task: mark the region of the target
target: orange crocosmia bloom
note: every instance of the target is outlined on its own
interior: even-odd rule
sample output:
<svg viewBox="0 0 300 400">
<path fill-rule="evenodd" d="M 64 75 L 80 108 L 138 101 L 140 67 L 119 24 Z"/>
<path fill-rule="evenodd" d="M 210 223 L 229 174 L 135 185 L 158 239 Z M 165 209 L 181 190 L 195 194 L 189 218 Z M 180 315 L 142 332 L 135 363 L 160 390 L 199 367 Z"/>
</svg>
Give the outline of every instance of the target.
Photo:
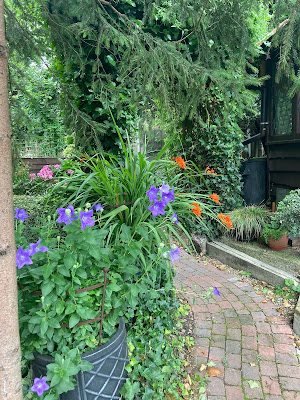
<svg viewBox="0 0 300 400">
<path fill-rule="evenodd" d="M 178 166 L 184 169 L 186 168 L 186 164 L 183 158 L 181 157 L 172 157 L 171 161 L 172 160 L 175 160 Z"/>
<path fill-rule="evenodd" d="M 208 174 L 215 174 L 215 173 L 214 169 L 210 168 L 211 167 L 206 167 L 205 172 Z"/>
<path fill-rule="evenodd" d="M 231 218 L 230 220 L 230 216 L 227 216 L 222 213 L 218 215 L 218 217 L 222 222 L 225 225 L 230 229 L 232 229 L 233 228 Z"/>
<path fill-rule="evenodd" d="M 196 216 L 201 217 L 202 211 L 200 205 L 198 203 L 194 202 L 193 204 L 192 202 L 192 206 L 195 206 L 192 209 L 192 211 Z"/>
<path fill-rule="evenodd" d="M 215 202 L 219 204 L 221 204 L 219 200 L 219 196 L 216 194 L 214 193 L 210 195 L 209 198 L 210 198 Z"/>
</svg>

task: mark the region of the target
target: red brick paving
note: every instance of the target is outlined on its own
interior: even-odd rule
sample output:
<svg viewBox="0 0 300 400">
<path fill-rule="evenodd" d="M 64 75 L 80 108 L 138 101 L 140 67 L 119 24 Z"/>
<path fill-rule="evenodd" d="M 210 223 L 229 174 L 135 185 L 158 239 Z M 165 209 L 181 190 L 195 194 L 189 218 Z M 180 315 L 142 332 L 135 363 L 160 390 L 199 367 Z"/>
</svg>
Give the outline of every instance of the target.
<svg viewBox="0 0 300 400">
<path fill-rule="evenodd" d="M 186 297 L 191 303 L 195 321 L 195 346 L 193 353 L 197 366 L 212 360 L 222 373 L 217 377 L 210 377 L 207 388 L 207 400 L 300 400 L 300 370 L 292 337 L 293 333 L 291 329 L 277 312 L 276 307 L 271 301 L 265 302 L 265 298 L 256 294 L 253 288 L 229 272 L 219 270 L 213 265 L 196 260 L 184 252 L 181 258 L 175 265 L 176 273 L 175 284 L 179 291 L 183 287 Z M 216 296 L 208 302 L 200 297 L 201 291 L 216 285 L 221 294 L 221 298 Z M 248 381 L 253 381 L 257 383 L 258 387 L 251 388 Z"/>
</svg>

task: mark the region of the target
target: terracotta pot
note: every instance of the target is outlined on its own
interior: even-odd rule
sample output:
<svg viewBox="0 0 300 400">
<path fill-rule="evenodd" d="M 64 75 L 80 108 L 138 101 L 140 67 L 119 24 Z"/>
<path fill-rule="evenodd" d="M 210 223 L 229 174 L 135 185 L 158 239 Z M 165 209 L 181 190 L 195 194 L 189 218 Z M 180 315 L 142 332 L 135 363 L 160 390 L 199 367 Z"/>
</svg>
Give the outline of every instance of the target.
<svg viewBox="0 0 300 400">
<path fill-rule="evenodd" d="M 281 239 L 275 240 L 270 237 L 269 236 L 268 245 L 270 249 L 278 251 L 286 249 L 288 245 L 288 239 L 287 232 L 284 232 L 282 237 L 280 238 Z"/>
</svg>

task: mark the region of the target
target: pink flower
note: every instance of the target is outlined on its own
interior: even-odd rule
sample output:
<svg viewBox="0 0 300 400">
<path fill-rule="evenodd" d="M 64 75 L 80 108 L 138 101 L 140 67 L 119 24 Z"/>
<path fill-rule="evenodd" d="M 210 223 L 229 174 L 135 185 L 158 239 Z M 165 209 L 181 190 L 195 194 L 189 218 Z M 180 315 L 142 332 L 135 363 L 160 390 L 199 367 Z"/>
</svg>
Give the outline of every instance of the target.
<svg viewBox="0 0 300 400">
<path fill-rule="evenodd" d="M 74 171 L 70 169 L 66 172 L 68 172 L 70 174 L 74 173 Z"/>
<path fill-rule="evenodd" d="M 36 179 L 36 175 L 37 174 L 33 173 L 29 175 L 30 179 L 30 181 L 34 181 Z"/>
<path fill-rule="evenodd" d="M 55 183 L 59 181 L 57 180 L 56 178 L 54 181 Z"/>
<path fill-rule="evenodd" d="M 50 166 L 49 165 L 45 165 L 38 173 L 37 175 L 43 179 L 45 180 L 52 179 L 53 177 L 53 173 Z"/>
<path fill-rule="evenodd" d="M 54 165 L 55 170 L 56 169 L 59 169 L 61 167 L 59 166 L 61 165 L 58 164 Z"/>
</svg>

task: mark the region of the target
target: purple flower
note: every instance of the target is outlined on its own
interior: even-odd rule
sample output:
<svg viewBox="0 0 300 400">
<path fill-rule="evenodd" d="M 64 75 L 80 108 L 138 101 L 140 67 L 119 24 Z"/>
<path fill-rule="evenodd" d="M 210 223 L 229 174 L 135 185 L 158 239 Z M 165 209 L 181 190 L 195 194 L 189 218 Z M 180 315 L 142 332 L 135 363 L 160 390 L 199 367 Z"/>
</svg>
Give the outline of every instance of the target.
<svg viewBox="0 0 300 400">
<path fill-rule="evenodd" d="M 88 226 L 94 226 L 95 224 L 95 222 L 93 218 L 92 219 L 93 211 L 94 210 L 91 210 L 86 212 L 80 211 L 81 229 L 83 230 Z"/>
<path fill-rule="evenodd" d="M 16 213 L 14 217 L 17 219 L 18 219 L 23 222 L 25 221 L 23 220 L 27 218 L 30 217 L 26 214 L 25 209 L 21 209 L 21 210 L 18 208 L 15 209 Z"/>
<path fill-rule="evenodd" d="M 102 203 L 97 203 L 99 204 L 96 204 L 92 207 L 96 210 L 95 211 L 99 212 L 105 208 L 100 204 Z"/>
<path fill-rule="evenodd" d="M 152 213 L 153 217 L 156 217 L 158 214 L 165 215 L 164 206 L 161 201 L 155 200 L 154 199 L 154 204 L 148 207 L 148 211 L 149 209 Z"/>
<path fill-rule="evenodd" d="M 177 217 L 177 215 L 174 211 L 174 213 L 171 217 L 171 221 L 175 223 L 177 225 L 179 223 Z"/>
<path fill-rule="evenodd" d="M 71 205 L 66 208 L 67 209 L 62 208 L 58 208 L 57 211 L 60 215 L 56 222 L 60 223 L 64 223 L 67 225 L 71 223 L 73 221 L 77 219 L 77 218 L 78 217 L 73 215 L 75 214 L 74 207 Z"/>
<path fill-rule="evenodd" d="M 46 382 L 46 376 L 45 376 L 41 378 L 43 379 L 35 378 L 34 380 L 34 384 L 30 389 L 30 391 L 35 392 L 36 392 L 39 397 L 41 397 L 45 391 L 46 391 L 50 388 L 48 384 Z"/>
<path fill-rule="evenodd" d="M 30 243 L 29 257 L 30 256 L 32 256 L 38 252 L 45 252 L 50 251 L 48 250 L 50 249 L 45 246 L 38 247 L 41 242 L 42 239 L 40 239 L 35 243 Z"/>
<path fill-rule="evenodd" d="M 174 249 L 169 252 L 169 253 L 172 263 L 175 261 L 178 261 L 179 257 L 179 255 L 181 252 L 181 250 L 177 247 L 174 248 Z"/>
<path fill-rule="evenodd" d="M 162 194 L 162 200 L 161 200 L 164 207 L 171 201 L 175 202 L 174 201 L 174 188 L 173 186 L 173 190 L 168 192 L 169 193 L 166 193 Z"/>
<path fill-rule="evenodd" d="M 33 264 L 33 263 L 30 257 L 30 250 L 25 250 L 21 247 L 19 247 L 16 254 L 16 262 L 18 269 L 21 269 L 24 265 L 28 265 Z"/>
<path fill-rule="evenodd" d="M 154 201 L 158 199 L 157 196 L 158 191 L 159 193 L 159 189 L 157 189 L 153 184 L 150 189 L 145 193 L 148 195 L 149 199 L 150 202 Z"/>
<path fill-rule="evenodd" d="M 163 183 L 161 187 L 160 186 L 159 190 L 163 197 L 164 194 L 168 194 L 170 189 L 170 186 L 169 185 L 165 185 L 164 182 L 163 180 Z"/>
<path fill-rule="evenodd" d="M 213 292 L 214 295 L 221 296 L 221 295 L 216 286 L 215 285 Z"/>
</svg>

